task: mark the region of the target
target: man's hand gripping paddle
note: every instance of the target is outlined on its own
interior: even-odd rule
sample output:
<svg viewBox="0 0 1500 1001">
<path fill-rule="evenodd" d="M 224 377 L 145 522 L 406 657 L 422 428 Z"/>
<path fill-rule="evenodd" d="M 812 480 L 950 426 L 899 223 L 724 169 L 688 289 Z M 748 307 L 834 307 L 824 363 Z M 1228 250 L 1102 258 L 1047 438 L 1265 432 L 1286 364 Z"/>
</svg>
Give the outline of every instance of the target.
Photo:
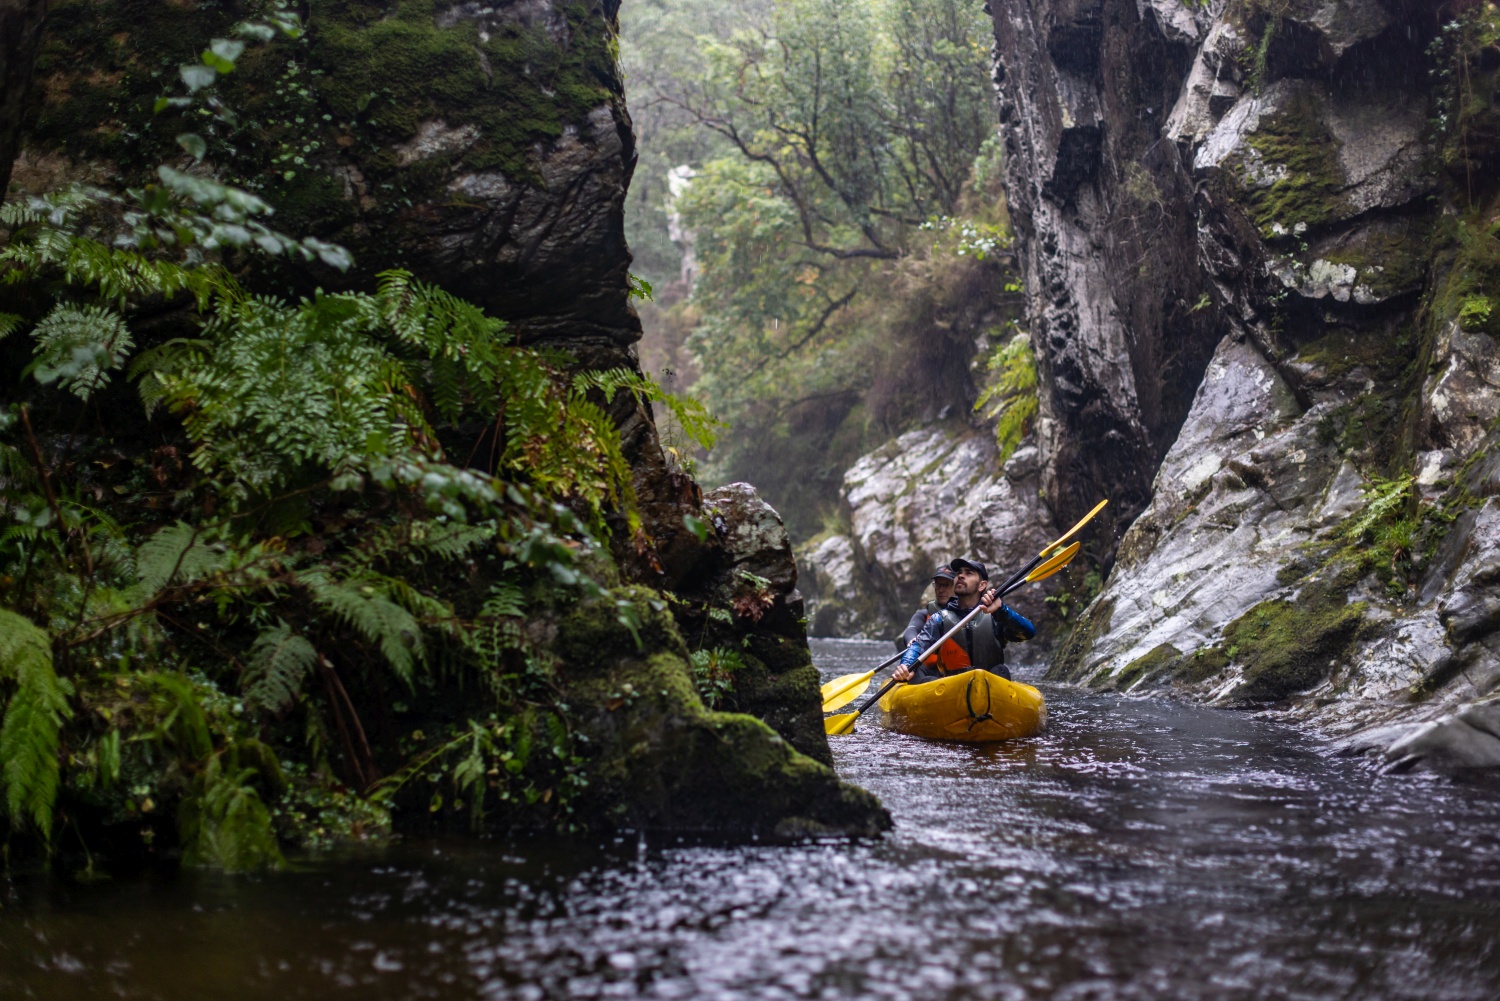
<svg viewBox="0 0 1500 1001">
<path fill-rule="evenodd" d="M 1066 533 L 1042 549 L 1034 559 L 997 589 L 1000 598 L 1026 584 L 1042 580 L 1054 575 L 1069 564 L 1080 549 L 1080 543 L 1075 542 L 1059 551 L 1060 547 L 1076 534 L 1108 503 L 1107 499 L 1098 504 Z M 874 674 L 901 658 L 899 654 L 869 672 L 843 676 L 823 685 L 824 713 L 840 709 L 866 691 Z M 891 680 L 853 712 L 825 717 L 825 732 L 830 735 L 842 735 L 852 732 L 856 720 L 898 682 Z M 928 661 L 936 656 L 936 651 L 982 610 L 982 605 L 977 605 L 961 621 L 930 646 L 922 661 Z"/>
<path fill-rule="evenodd" d="M 822 709 L 825 714 L 835 712 L 866 692 L 875 674 L 898 661 L 903 654 L 898 653 L 872 670 L 840 676 L 822 685 L 821 694 L 823 701 Z M 1019 580 L 1012 578 L 1001 595 L 1017 589 L 1027 583 L 1044 579 L 1063 569 L 1078 552 L 1080 543 L 1075 543 L 1038 566 L 1033 566 L 1027 575 Z M 963 619 L 958 626 L 933 645 L 934 649 L 970 620 L 980 609 L 976 606 L 975 610 Z"/>
</svg>

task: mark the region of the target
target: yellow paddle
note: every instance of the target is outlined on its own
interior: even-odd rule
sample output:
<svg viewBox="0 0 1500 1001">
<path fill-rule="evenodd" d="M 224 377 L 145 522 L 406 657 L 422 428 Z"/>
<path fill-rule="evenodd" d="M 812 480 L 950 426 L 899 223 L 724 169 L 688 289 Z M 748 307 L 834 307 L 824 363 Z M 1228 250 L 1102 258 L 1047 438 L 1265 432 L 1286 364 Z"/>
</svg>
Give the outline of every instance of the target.
<svg viewBox="0 0 1500 1001">
<path fill-rule="evenodd" d="M 1001 597 L 1027 583 L 1047 579 L 1069 564 L 1079 551 L 1081 543 L 1075 542 L 1060 551 L 1059 547 L 1079 531 L 1109 502 L 1105 498 L 1067 532 L 1041 550 L 1037 557 L 998 589 Z M 825 717 L 825 733 L 829 735 L 844 735 L 853 732 L 855 721 L 898 682 L 891 680 L 854 712 Z M 977 605 L 961 621 L 930 646 L 922 661 L 931 660 L 940 646 L 978 614 L 982 607 Z M 835 687 L 839 681 L 848 679 L 850 683 L 835 693 L 835 699 L 864 682 L 858 691 L 863 692 L 868 686 L 869 679 L 880 667 L 865 675 L 850 675 L 829 683 L 827 688 Z M 854 698 L 856 694 L 830 705 L 825 705 L 825 712 L 841 708 Z M 825 702 L 832 701 L 825 689 Z"/>
<path fill-rule="evenodd" d="M 899 682 L 892 679 L 870 699 L 854 712 L 825 717 L 825 733 L 829 735 L 844 735 L 852 732 L 856 718 L 877 702 L 882 696 Z M 1027 583 L 1044 579 L 1057 573 L 1075 557 L 1081 545 L 1076 542 L 1031 571 L 1023 580 L 1010 584 L 1006 592 L 1012 591 Z M 935 657 L 940 646 L 953 636 L 982 610 L 982 606 L 977 605 L 962 620 L 930 646 L 919 662 L 929 661 Z M 839 708 L 857 696 L 851 695 L 831 708 Z M 868 681 L 860 687 L 861 693 L 868 685 Z"/>
<path fill-rule="evenodd" d="M 856 698 L 865 691 L 874 675 L 881 668 L 877 668 L 865 672 L 841 676 L 822 685 L 821 694 L 823 701 L 822 710 L 826 713 L 834 711 Z"/>
</svg>

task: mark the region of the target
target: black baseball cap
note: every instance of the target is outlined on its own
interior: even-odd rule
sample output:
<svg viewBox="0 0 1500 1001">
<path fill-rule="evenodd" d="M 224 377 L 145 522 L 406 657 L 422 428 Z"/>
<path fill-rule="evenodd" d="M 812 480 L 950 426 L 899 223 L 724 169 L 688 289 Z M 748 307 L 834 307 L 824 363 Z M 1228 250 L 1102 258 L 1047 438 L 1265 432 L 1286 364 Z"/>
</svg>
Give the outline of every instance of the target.
<svg viewBox="0 0 1500 1001">
<path fill-rule="evenodd" d="M 941 566 L 936 569 L 930 578 L 934 580 L 940 579 L 947 580 L 954 580 L 956 576 L 955 572 L 947 566 Z"/>
<path fill-rule="evenodd" d="M 989 580 L 989 575 L 987 569 L 983 563 L 963 558 L 956 558 L 950 562 L 949 567 L 955 574 L 962 569 L 973 569 L 982 579 Z"/>
</svg>

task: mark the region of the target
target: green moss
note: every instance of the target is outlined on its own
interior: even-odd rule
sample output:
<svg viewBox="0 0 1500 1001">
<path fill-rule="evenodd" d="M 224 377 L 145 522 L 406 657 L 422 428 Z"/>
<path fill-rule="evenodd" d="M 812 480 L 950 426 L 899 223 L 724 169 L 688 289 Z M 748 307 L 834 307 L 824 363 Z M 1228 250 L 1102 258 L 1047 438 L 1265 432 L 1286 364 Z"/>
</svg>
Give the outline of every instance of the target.
<svg viewBox="0 0 1500 1001">
<path fill-rule="evenodd" d="M 1456 320 L 1467 330 L 1500 337 L 1500 310 L 1494 307 L 1500 297 L 1500 221 L 1485 224 L 1482 213 L 1476 213 L 1474 218 L 1450 221 L 1446 229 L 1452 247 L 1443 276 L 1434 291 L 1432 306 L 1434 317 L 1439 323 Z"/>
<path fill-rule="evenodd" d="M 1172 644 L 1161 644 L 1144 655 L 1129 663 L 1115 678 L 1115 687 L 1121 691 L 1127 691 L 1138 683 L 1173 672 L 1177 663 L 1182 659 L 1182 652 Z"/>
<path fill-rule="evenodd" d="M 1316 685 L 1328 675 L 1331 663 L 1344 654 L 1357 638 L 1367 604 L 1347 601 L 1347 584 L 1341 578 L 1325 578 L 1309 582 L 1293 600 L 1276 599 L 1258 604 L 1225 628 L 1223 644 L 1233 660 L 1243 668 L 1242 680 L 1231 696 L 1245 702 L 1274 702 Z"/>
<path fill-rule="evenodd" d="M 1200 649 L 1189 656 L 1185 657 L 1174 666 L 1175 678 L 1193 684 L 1200 684 L 1222 674 L 1231 662 L 1221 645 Z"/>
<path fill-rule="evenodd" d="M 389 144 L 410 138 L 424 119 L 440 118 L 450 126 L 477 125 L 480 135 L 461 155 L 463 164 L 474 169 L 498 169 L 515 179 L 539 182 L 532 159 L 536 144 L 558 140 L 568 125 L 582 122 L 591 110 L 617 99 L 621 89 L 605 20 L 594 6 L 579 1 L 556 4 L 567 23 L 567 41 L 560 44 L 541 23 L 527 24 L 520 19 L 502 20 L 483 38 L 477 22 L 464 20 L 440 29 L 433 20 L 441 5 L 433 0 L 409 0 L 392 6 L 385 17 L 373 21 L 360 5 L 316 5 L 309 26 L 314 62 L 324 73 L 317 90 L 337 118 L 367 121 L 374 135 Z"/>
<path fill-rule="evenodd" d="M 1094 602 L 1075 620 L 1068 634 L 1059 646 L 1046 675 L 1049 680 L 1079 681 L 1087 665 L 1087 660 L 1097 642 L 1108 630 L 1113 617 L 1114 600 L 1106 597 Z"/>
<path fill-rule="evenodd" d="M 1333 263 L 1348 265 L 1357 270 L 1356 284 L 1368 286 L 1373 294 L 1381 299 L 1421 287 L 1430 261 L 1432 226 L 1427 216 L 1410 219 L 1384 220 L 1371 225 L 1353 236 L 1319 252 L 1319 256 Z"/>
<path fill-rule="evenodd" d="M 1400 378 L 1414 357 L 1417 339 L 1415 330 L 1409 325 L 1402 325 L 1390 331 L 1368 330 L 1355 331 L 1336 329 L 1301 347 L 1295 357 L 1296 361 L 1317 366 L 1326 378 L 1333 379 L 1347 374 L 1356 368 L 1363 368 L 1378 380 L 1387 381 Z"/>
<path fill-rule="evenodd" d="M 1294 235 L 1298 223 L 1314 228 L 1344 216 L 1347 208 L 1342 190 L 1347 184 L 1338 157 L 1339 144 L 1322 120 L 1316 100 L 1299 92 L 1279 114 L 1262 119 L 1257 130 L 1247 138 L 1247 144 L 1258 156 L 1258 161 L 1243 160 L 1239 166 L 1241 189 L 1235 194 L 1263 236 L 1269 238 Z M 1286 172 L 1267 187 L 1260 178 L 1272 169 Z"/>
<path fill-rule="evenodd" d="M 1201 648 L 1187 655 L 1171 644 L 1162 644 L 1132 662 L 1114 678 L 1098 677 L 1090 682 L 1092 687 L 1101 687 L 1112 680 L 1112 685 L 1118 692 L 1143 687 L 1154 688 L 1177 682 L 1200 684 L 1222 673 L 1230 662 L 1222 647 L 1216 646 Z"/>
<path fill-rule="evenodd" d="M 315 0 L 304 11 L 307 32 L 299 42 L 283 38 L 246 51 L 234 73 L 220 79 L 217 90 L 240 118 L 237 129 L 170 111 L 153 114 L 156 98 L 181 91 L 177 66 L 194 61 L 208 38 L 225 34 L 235 20 L 255 17 L 266 2 L 251 2 L 229 10 L 217 4 L 115 3 L 57 0 L 37 72 L 46 92 L 31 147 L 101 164 L 127 183 L 140 183 L 160 162 L 180 159 L 174 136 L 189 129 L 210 139 L 210 159 L 226 179 L 249 186 L 277 206 L 279 227 L 342 240 L 361 257 L 365 248 L 354 229 L 355 207 L 329 169 L 342 163 L 359 167 L 366 188 L 359 221 L 382 232 L 382 260 L 417 221 L 411 213 L 447 204 L 450 169 L 497 170 L 519 183 L 542 184 L 536 152 L 574 127 L 584 131 L 591 111 L 623 100 L 623 86 L 613 59 L 613 22 L 588 0 L 562 0 L 552 5 L 565 27 L 550 35 L 545 24 L 500 12 L 489 17 L 487 38 L 472 18 L 438 28 L 435 17 L 453 6 L 431 0 L 379 3 Z M 472 141 L 403 166 L 395 148 L 412 140 L 425 120 L 442 120 L 450 130 L 472 127 Z"/>
<path fill-rule="evenodd" d="M 1400 432 L 1403 410 L 1403 400 L 1388 393 L 1372 392 L 1362 395 L 1331 410 L 1321 418 L 1317 426 L 1318 439 L 1326 444 L 1333 444 L 1341 454 L 1356 458 L 1369 467 L 1378 469 L 1386 467 L 1401 439 Z"/>
</svg>

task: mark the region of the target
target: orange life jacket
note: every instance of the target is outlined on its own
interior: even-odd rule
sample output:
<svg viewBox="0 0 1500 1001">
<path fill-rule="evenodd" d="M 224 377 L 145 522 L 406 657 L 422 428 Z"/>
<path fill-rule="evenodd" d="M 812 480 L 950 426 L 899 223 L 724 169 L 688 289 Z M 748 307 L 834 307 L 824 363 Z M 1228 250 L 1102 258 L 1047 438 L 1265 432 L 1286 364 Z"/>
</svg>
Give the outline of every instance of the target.
<svg viewBox="0 0 1500 1001">
<path fill-rule="evenodd" d="M 981 612 L 953 637 L 939 646 L 931 662 L 926 658 L 933 653 L 930 649 L 921 659 L 946 675 L 960 673 L 978 668 L 987 669 L 1004 663 L 1004 648 L 994 637 L 991 615 Z M 944 631 L 950 629 L 960 621 L 960 616 L 945 608 L 941 613 L 944 621 Z M 976 664 L 975 657 L 983 661 Z"/>
</svg>

